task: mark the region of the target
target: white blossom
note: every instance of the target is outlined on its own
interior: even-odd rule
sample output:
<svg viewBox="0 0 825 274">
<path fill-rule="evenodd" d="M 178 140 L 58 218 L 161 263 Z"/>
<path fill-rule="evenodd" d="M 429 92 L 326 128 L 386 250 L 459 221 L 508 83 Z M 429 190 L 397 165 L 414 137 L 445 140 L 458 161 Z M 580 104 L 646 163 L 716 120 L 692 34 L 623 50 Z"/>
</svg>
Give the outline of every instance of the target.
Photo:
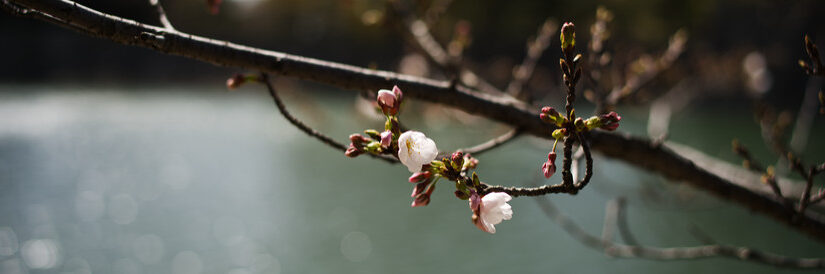
<svg viewBox="0 0 825 274">
<path fill-rule="evenodd" d="M 480 198 L 474 197 L 470 199 L 470 205 L 474 212 L 473 223 L 480 229 L 489 233 L 496 233 L 495 225 L 500 223 L 504 220 L 511 220 L 513 213 L 511 206 L 507 203 L 513 198 L 509 195 L 502 192 L 492 192 Z M 478 204 L 474 206 L 474 200 Z"/>
<path fill-rule="evenodd" d="M 416 131 L 406 131 L 399 136 L 398 143 L 399 150 L 398 153 L 399 160 L 413 173 L 421 171 L 423 165 L 428 164 L 436 158 L 438 151 L 435 142 L 431 139 L 427 138 L 423 133 Z"/>
</svg>

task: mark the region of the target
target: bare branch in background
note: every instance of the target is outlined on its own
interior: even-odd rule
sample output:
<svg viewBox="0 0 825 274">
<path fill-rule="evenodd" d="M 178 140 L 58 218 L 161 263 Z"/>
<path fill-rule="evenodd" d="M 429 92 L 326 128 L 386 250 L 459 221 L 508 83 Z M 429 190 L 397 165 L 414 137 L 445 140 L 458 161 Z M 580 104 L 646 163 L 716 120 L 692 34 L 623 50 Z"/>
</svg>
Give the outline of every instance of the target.
<svg viewBox="0 0 825 274">
<path fill-rule="evenodd" d="M 616 217 L 605 217 L 612 223 L 606 223 L 603 229 L 607 233 L 599 237 L 589 233 L 571 219 L 565 215 L 546 197 L 542 197 L 534 199 L 548 218 L 557 224 L 572 237 L 584 245 L 595 249 L 604 251 L 608 256 L 620 258 L 634 258 L 656 260 L 688 260 L 712 258 L 723 258 L 753 262 L 780 267 L 808 269 L 820 269 L 825 268 L 825 259 L 817 258 L 794 258 L 751 248 L 725 245 L 708 245 L 689 247 L 669 247 L 665 248 L 646 246 L 632 243 L 622 244 L 612 240 L 612 234 L 610 226 L 617 224 L 619 217 L 624 209 L 624 202 L 608 202 L 607 214 Z"/>
<path fill-rule="evenodd" d="M 506 89 L 507 93 L 521 100 L 528 102 L 533 101 L 527 98 L 527 94 L 524 90 L 526 84 L 532 76 L 538 61 L 551 43 L 551 39 L 556 33 L 558 26 L 556 22 L 548 18 L 541 26 L 538 31 L 536 38 L 532 41 L 527 43 L 527 53 L 522 63 L 513 69 L 513 77 Z"/>
<path fill-rule="evenodd" d="M 176 31 L 169 20 L 163 7 L 159 1 L 161 0 L 148 0 L 150 5 L 154 7 L 160 22 L 163 27 L 169 31 Z"/>
<path fill-rule="evenodd" d="M 614 105 L 631 95 L 650 82 L 663 71 L 670 67 L 673 63 L 684 51 L 687 40 L 687 32 L 684 30 L 680 30 L 672 35 L 667 49 L 663 54 L 654 60 L 648 57 L 639 58 L 636 62 L 638 71 L 625 81 L 624 86 L 615 87 L 609 94 L 606 99 L 607 105 Z"/>
<path fill-rule="evenodd" d="M 521 131 L 517 129 L 512 129 L 507 132 L 501 135 L 491 139 L 485 142 L 472 147 L 464 148 L 459 150 L 465 152 L 463 153 L 471 154 L 475 156 L 491 150 L 500 146 L 512 140 L 521 135 Z"/>
<path fill-rule="evenodd" d="M 803 96 L 803 100 L 800 106 L 789 145 L 791 150 L 800 152 L 805 151 L 809 138 L 814 119 L 816 115 L 818 107 L 818 100 L 817 92 L 822 88 L 822 80 L 818 77 L 812 77 L 809 80 Z"/>
</svg>

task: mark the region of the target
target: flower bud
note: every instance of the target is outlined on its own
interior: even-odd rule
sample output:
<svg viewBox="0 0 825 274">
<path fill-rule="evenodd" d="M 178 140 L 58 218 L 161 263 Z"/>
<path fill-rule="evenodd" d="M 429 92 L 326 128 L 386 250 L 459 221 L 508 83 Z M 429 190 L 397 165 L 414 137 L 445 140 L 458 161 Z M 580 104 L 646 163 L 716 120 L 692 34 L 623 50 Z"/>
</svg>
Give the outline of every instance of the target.
<svg viewBox="0 0 825 274">
<path fill-rule="evenodd" d="M 459 171 L 463 168 L 464 162 L 464 156 L 463 152 L 459 151 L 457 151 L 452 154 L 450 159 L 452 167 L 457 171 Z"/>
<path fill-rule="evenodd" d="M 554 138 L 558 140 L 564 138 L 567 134 L 567 129 L 565 128 L 560 128 L 562 129 L 557 129 L 553 131 L 552 136 Z"/>
<path fill-rule="evenodd" d="M 246 79 L 244 75 L 240 74 L 235 74 L 234 76 L 228 79 L 227 78 L 226 84 L 227 88 L 231 90 L 231 89 L 235 89 L 239 87 L 245 83 Z"/>
<path fill-rule="evenodd" d="M 425 181 L 420 183 L 419 183 L 414 186 L 414 188 L 412 192 L 411 197 L 415 197 L 419 194 L 423 193 L 426 188 L 429 184 L 431 182 Z"/>
<path fill-rule="evenodd" d="M 588 130 L 592 130 L 601 126 L 601 120 L 599 117 L 595 116 L 594 116 L 586 120 L 585 121 L 585 126 Z"/>
<path fill-rule="evenodd" d="M 542 169 L 543 173 L 546 178 L 550 178 L 556 171 L 556 167 L 555 162 L 557 156 L 555 152 L 553 151 L 548 154 L 548 159 L 544 164 L 543 162 Z"/>
<path fill-rule="evenodd" d="M 435 185 L 434 184 L 430 184 L 423 193 L 418 193 L 418 194 L 414 196 L 414 200 L 411 205 L 411 207 L 415 207 L 424 206 L 428 205 L 430 201 L 430 197 L 435 187 Z"/>
<path fill-rule="evenodd" d="M 576 41 L 575 40 L 575 28 L 574 24 L 570 22 L 565 22 L 562 27 L 560 36 L 561 44 L 562 51 L 567 55 L 572 56 L 572 52 L 574 49 Z"/>
<path fill-rule="evenodd" d="M 464 166 L 463 164 L 462 170 L 471 169 L 475 169 L 478 165 L 479 160 L 467 154 L 464 158 Z"/>
<path fill-rule="evenodd" d="M 362 151 L 351 145 L 349 146 L 345 152 L 345 156 L 352 158 L 356 157 L 363 153 Z"/>
<path fill-rule="evenodd" d="M 577 131 L 581 131 L 585 129 L 585 125 L 584 120 L 580 117 L 579 117 L 574 121 L 574 125 Z"/>
<path fill-rule="evenodd" d="M 432 171 L 423 171 L 421 172 L 417 172 L 412 174 L 409 178 L 409 182 L 412 183 L 419 183 L 424 181 L 430 179 L 432 175 Z"/>
<path fill-rule="evenodd" d="M 553 108 L 548 106 L 541 108 L 541 112 L 539 116 L 541 120 L 548 123 L 552 123 L 558 126 L 560 126 L 564 123 L 565 119 L 560 113 Z"/>
<path fill-rule="evenodd" d="M 354 145 L 356 147 L 362 147 L 362 146 L 370 141 L 369 139 L 359 134 L 353 134 L 349 136 L 349 138 L 353 146 Z"/>
<path fill-rule="evenodd" d="M 392 141 L 393 136 L 392 132 L 388 131 L 385 131 L 380 134 L 380 143 L 382 148 L 386 149 L 390 148 Z"/>
<path fill-rule="evenodd" d="M 397 109 L 394 109 L 395 104 L 396 106 L 397 97 L 392 91 L 384 89 L 378 91 L 377 102 L 383 113 L 388 116 L 397 114 Z"/>
<path fill-rule="evenodd" d="M 612 131 L 619 127 L 619 121 L 623 118 L 620 116 L 615 112 L 611 111 L 610 113 L 600 116 L 601 122 L 603 124 L 599 127 L 605 130 Z"/>
</svg>

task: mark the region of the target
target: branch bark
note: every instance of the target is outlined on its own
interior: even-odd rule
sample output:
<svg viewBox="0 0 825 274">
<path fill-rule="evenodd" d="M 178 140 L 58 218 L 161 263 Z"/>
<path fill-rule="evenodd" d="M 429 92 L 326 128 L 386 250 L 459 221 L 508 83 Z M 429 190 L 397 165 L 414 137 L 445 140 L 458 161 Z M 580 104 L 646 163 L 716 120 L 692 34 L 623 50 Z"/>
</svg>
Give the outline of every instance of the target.
<svg viewBox="0 0 825 274">
<path fill-rule="evenodd" d="M 97 11 L 68 0 L 6 0 L 16 5 L 39 11 L 50 17 L 35 16 L 36 19 L 53 18 L 47 22 L 122 44 L 144 47 L 157 51 L 223 66 L 255 70 L 332 85 L 340 88 L 359 91 L 376 90 L 397 85 L 403 88 L 407 96 L 456 108 L 522 129 L 527 133 L 548 139 L 553 128 L 541 122 L 536 111 L 521 103 L 486 94 L 481 94 L 471 89 L 445 81 L 441 81 L 364 68 L 278 52 L 265 50 L 179 32 L 170 32 L 163 28 L 144 24 Z M 661 174 L 677 182 L 685 182 L 711 193 L 724 200 L 728 200 L 775 219 L 816 239 L 825 242 L 825 218 L 811 211 L 794 219 L 795 214 L 774 197 L 752 191 L 699 166 L 669 148 L 642 138 L 620 133 L 595 131 L 590 134 L 592 149 L 602 154 Z"/>
</svg>

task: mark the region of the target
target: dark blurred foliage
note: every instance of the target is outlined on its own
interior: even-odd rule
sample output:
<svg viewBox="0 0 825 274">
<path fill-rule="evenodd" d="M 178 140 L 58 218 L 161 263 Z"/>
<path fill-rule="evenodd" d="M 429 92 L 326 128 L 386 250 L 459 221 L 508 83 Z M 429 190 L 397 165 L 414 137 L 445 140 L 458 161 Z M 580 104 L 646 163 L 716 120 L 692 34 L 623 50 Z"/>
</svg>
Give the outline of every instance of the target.
<svg viewBox="0 0 825 274">
<path fill-rule="evenodd" d="M 588 27 L 593 22 L 597 6 L 603 6 L 615 13 L 606 50 L 613 52 L 615 63 L 628 66 L 642 54 L 659 55 L 667 46 L 669 36 L 682 27 L 689 33 L 687 49 L 674 66 L 647 88 L 665 90 L 687 76 L 709 84 L 703 85 L 708 92 L 741 96 L 745 89 L 742 59 L 754 50 L 764 56 L 773 80 L 767 100 L 794 104 L 800 101 L 807 77 L 796 64 L 798 59 L 805 57 L 802 45 L 803 34 L 810 34 L 819 45 L 825 45 L 825 29 L 820 15 L 825 11 L 825 1 L 713 1 L 709 0 L 575 1 L 477 1 L 455 0 L 433 27 L 433 34 L 443 43 L 449 40 L 456 23 L 463 19 L 471 23 L 472 44 L 464 52 L 468 65 L 499 87 L 505 86 L 510 77 L 510 71 L 524 56 L 525 44 L 546 18 L 555 18 L 557 22 L 573 21 L 578 25 L 580 49 L 589 41 Z M 398 70 L 398 64 L 405 55 L 415 51 L 401 27 L 386 14 L 384 1 L 354 0 L 317 1 L 253 0 L 225 0 L 218 15 L 211 15 L 204 1 L 162 1 L 173 25 L 180 31 L 288 53 L 387 70 Z M 45 81 L 118 84 L 222 82 L 234 69 L 225 69 L 178 57 L 171 57 L 144 49 L 118 45 L 37 21 L 4 14 L 0 16 L 0 34 L 4 38 L 0 48 L 4 54 L 0 72 L 0 81 L 8 83 L 29 83 Z M 159 23 L 147 0 L 99 1 L 81 0 L 77 2 L 101 11 L 155 25 Z M 556 84 L 558 51 L 556 43 L 542 59 L 530 87 L 539 90 L 544 85 Z M 421 15 L 432 1 L 414 0 Z"/>
</svg>

